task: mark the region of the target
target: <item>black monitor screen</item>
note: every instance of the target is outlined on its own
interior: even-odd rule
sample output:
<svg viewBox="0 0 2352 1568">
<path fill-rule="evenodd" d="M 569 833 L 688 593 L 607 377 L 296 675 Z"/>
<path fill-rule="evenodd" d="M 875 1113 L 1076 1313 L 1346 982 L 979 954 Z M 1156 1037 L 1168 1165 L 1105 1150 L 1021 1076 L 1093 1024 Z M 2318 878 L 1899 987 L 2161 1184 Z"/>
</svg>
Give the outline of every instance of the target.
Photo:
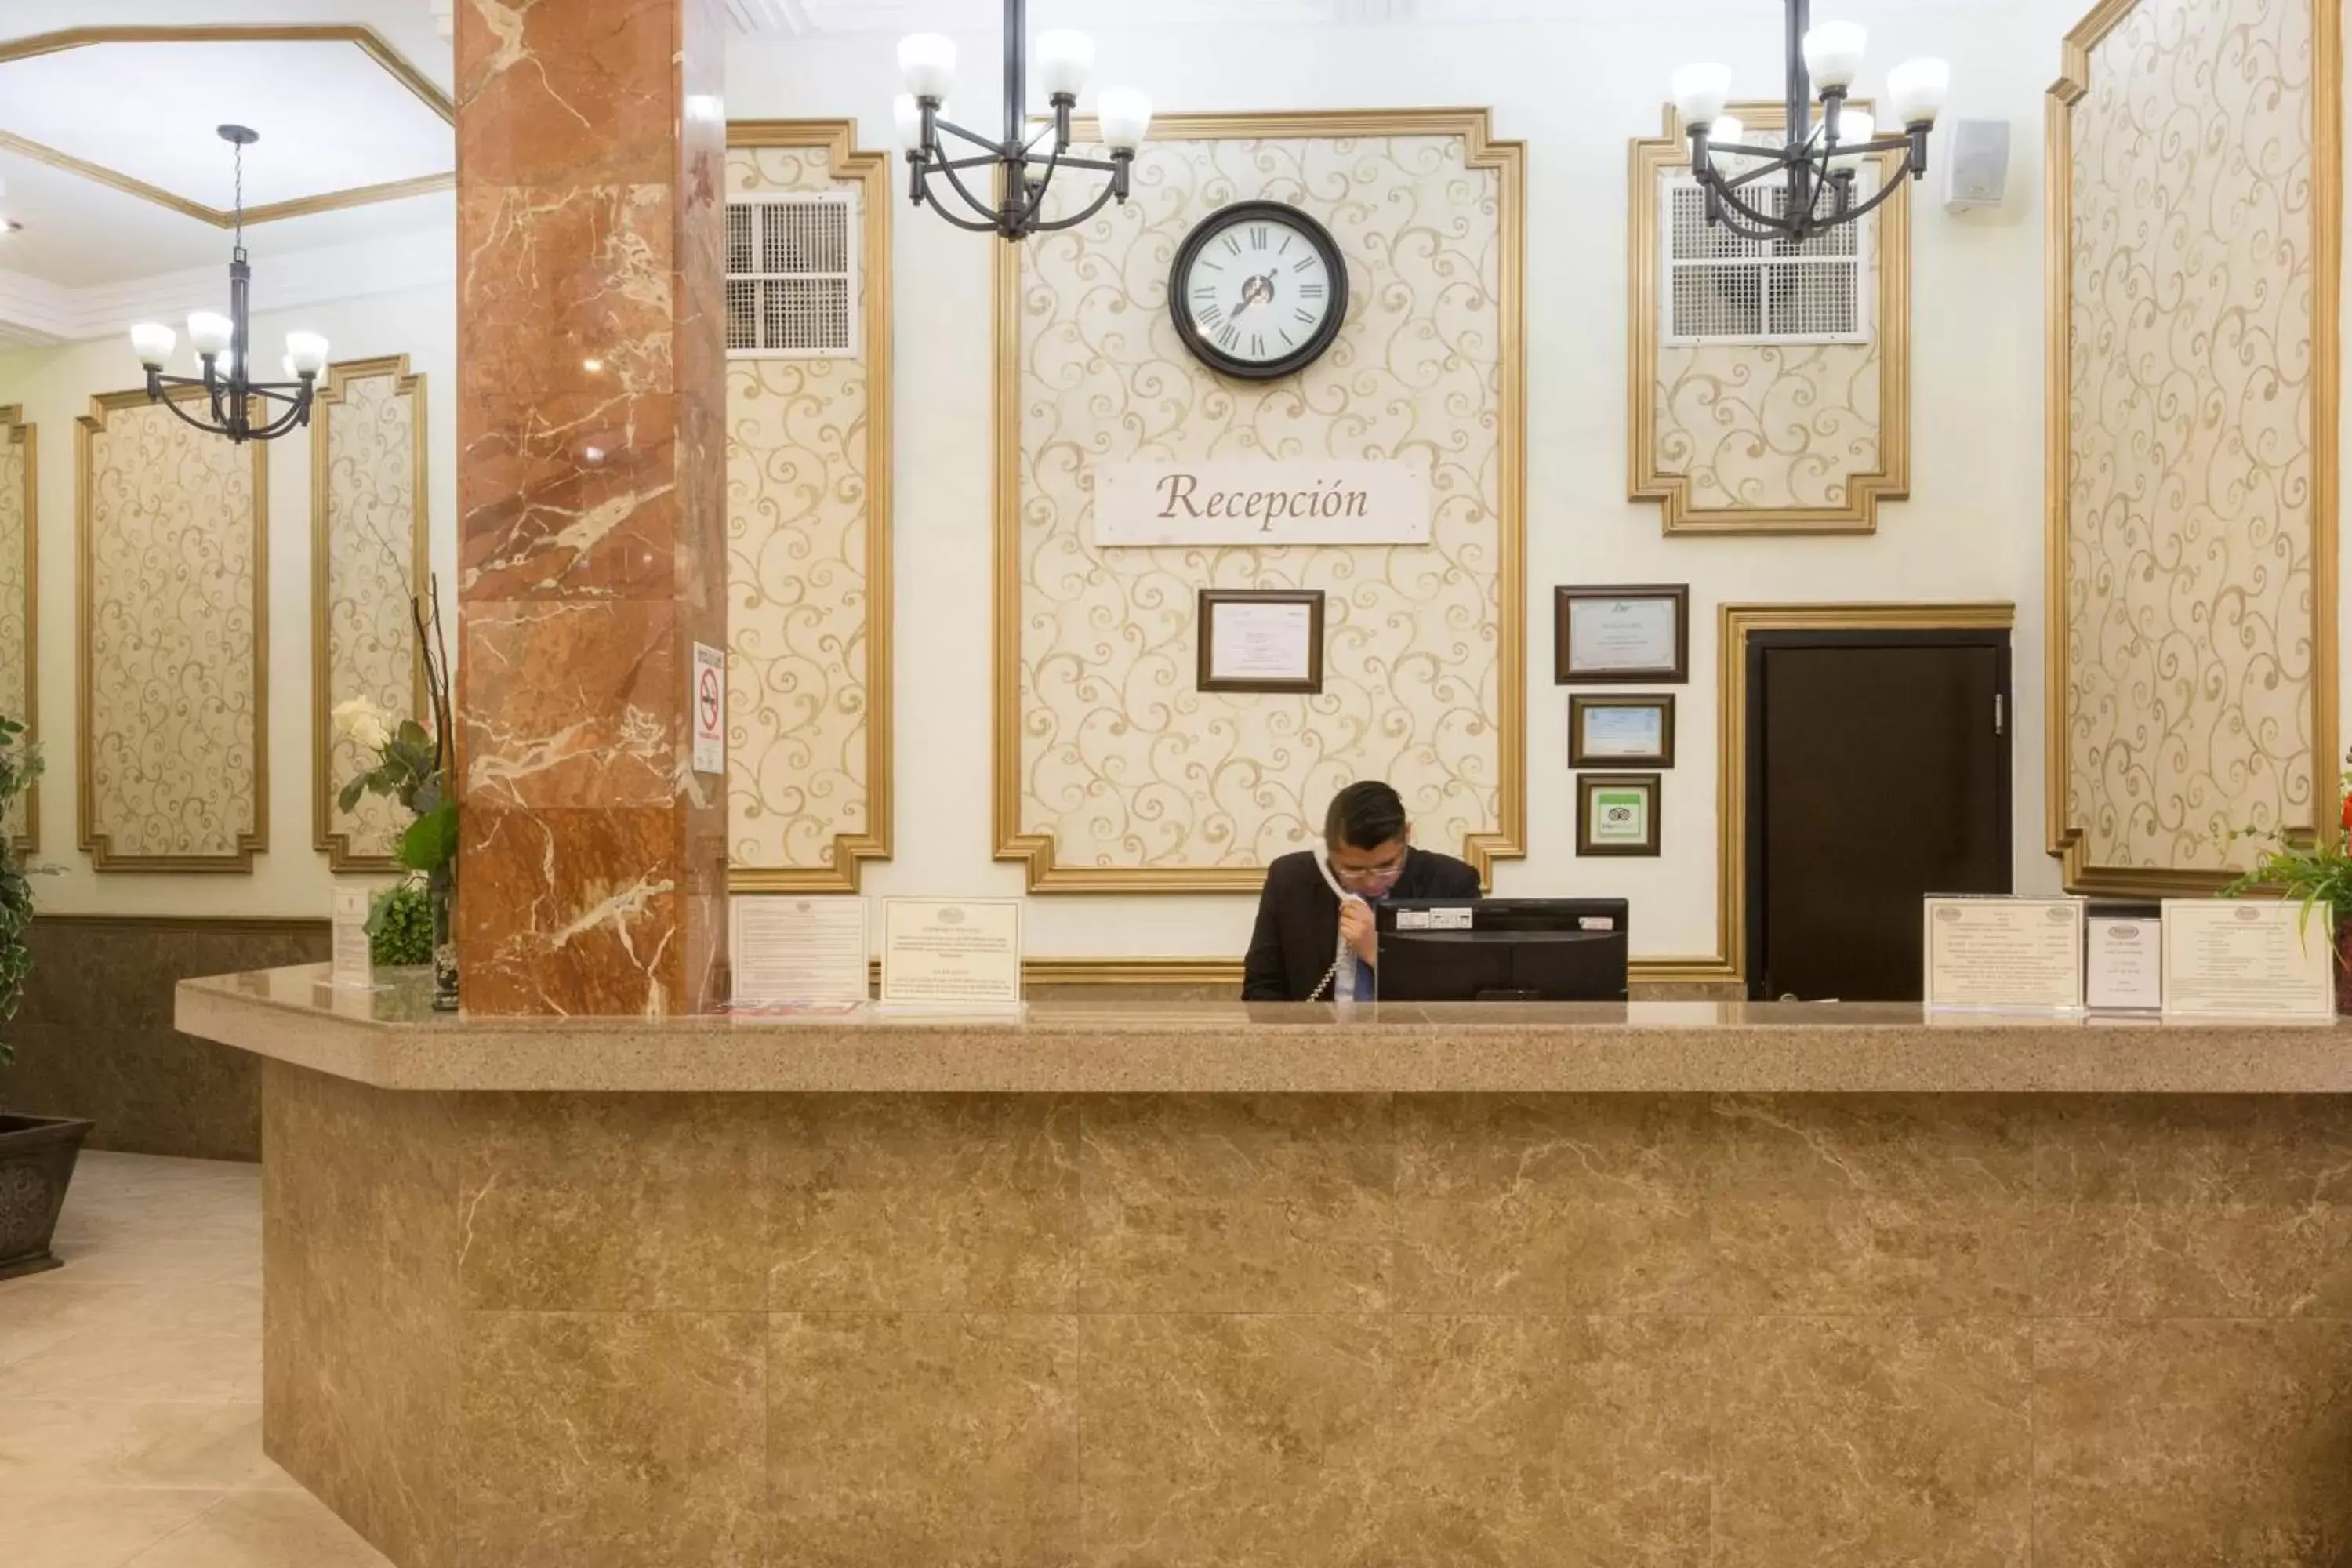
<svg viewBox="0 0 2352 1568">
<path fill-rule="evenodd" d="M 1623 1002 L 1627 998 L 1628 907 L 1623 900 L 1402 900 L 1376 906 L 1379 934 L 1378 995 L 1388 1001 L 1464 1001 L 1497 1000 Z"/>
</svg>

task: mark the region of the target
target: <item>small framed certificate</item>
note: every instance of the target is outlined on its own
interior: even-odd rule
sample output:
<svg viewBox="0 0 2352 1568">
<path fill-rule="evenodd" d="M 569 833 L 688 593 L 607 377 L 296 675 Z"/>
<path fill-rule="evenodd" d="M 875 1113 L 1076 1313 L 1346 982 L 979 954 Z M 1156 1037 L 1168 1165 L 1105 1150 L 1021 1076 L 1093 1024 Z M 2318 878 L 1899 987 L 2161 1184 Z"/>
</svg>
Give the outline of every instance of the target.
<svg viewBox="0 0 2352 1568">
<path fill-rule="evenodd" d="M 1643 683 L 1682 684 L 1687 680 L 1688 651 L 1687 614 L 1689 589 L 1685 585 L 1561 586 L 1555 589 L 1555 684 Z"/>
<path fill-rule="evenodd" d="M 1287 589 L 1254 590 L 1205 588 L 1199 591 L 1197 609 L 1197 689 L 1202 691 L 1317 694 L 1322 690 L 1324 595 L 1320 590 Z"/>
<path fill-rule="evenodd" d="M 1578 855 L 1582 856 L 1655 857 L 1661 853 L 1657 816 L 1659 777 L 1656 773 L 1634 774 L 1583 774 L 1578 778 Z"/>
<path fill-rule="evenodd" d="M 1630 696 L 1576 694 L 1570 699 L 1570 763 L 1571 767 L 1629 765 L 1669 768 L 1674 765 L 1675 734 L 1675 700 L 1672 695 Z"/>
<path fill-rule="evenodd" d="M 2252 900 L 2167 900 L 2162 903 L 2164 1011 L 2169 1015 L 2326 1019 L 2335 1016 L 2335 946 L 2329 911 L 2323 906 L 2307 911 L 2297 902 Z"/>
</svg>

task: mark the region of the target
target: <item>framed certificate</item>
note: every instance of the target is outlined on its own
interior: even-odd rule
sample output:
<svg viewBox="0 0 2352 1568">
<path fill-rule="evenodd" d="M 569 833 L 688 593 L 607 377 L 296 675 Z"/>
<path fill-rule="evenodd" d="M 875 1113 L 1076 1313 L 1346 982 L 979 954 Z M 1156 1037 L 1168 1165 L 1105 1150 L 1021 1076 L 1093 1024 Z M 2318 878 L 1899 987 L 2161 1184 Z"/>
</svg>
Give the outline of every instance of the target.
<svg viewBox="0 0 2352 1568">
<path fill-rule="evenodd" d="M 1656 773 L 1634 774 L 1586 774 L 1578 776 L 1578 855 L 1654 857 L 1661 854 L 1657 817 L 1659 777 Z"/>
<path fill-rule="evenodd" d="M 1205 588 L 1199 591 L 1197 608 L 1197 689 L 1202 691 L 1317 694 L 1322 690 L 1324 595 L 1321 591 L 1293 589 L 1254 590 Z"/>
<path fill-rule="evenodd" d="M 1637 586 L 1559 586 L 1555 589 L 1555 683 L 1559 684 L 1643 683 L 1684 684 L 1687 679 L 1688 651 L 1687 584 Z"/>
<path fill-rule="evenodd" d="M 2329 911 L 2324 906 L 2307 911 L 2297 902 L 2252 900 L 2167 900 L 2162 902 L 2163 1006 L 2167 1015 L 2326 1019 L 2335 1016 L 2335 945 Z"/>
<path fill-rule="evenodd" d="M 1570 763 L 1571 767 L 1629 765 L 1669 768 L 1674 765 L 1675 732 L 1675 698 L 1669 694 L 1637 696 L 1576 694 L 1570 699 Z"/>
</svg>

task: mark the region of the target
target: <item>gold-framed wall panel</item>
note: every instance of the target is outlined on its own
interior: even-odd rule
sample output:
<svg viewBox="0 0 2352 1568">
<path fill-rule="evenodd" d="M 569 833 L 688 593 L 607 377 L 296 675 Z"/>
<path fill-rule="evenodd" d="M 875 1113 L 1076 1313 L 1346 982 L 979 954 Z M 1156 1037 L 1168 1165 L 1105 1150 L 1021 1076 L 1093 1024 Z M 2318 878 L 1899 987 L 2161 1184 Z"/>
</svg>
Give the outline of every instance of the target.
<svg viewBox="0 0 2352 1568">
<path fill-rule="evenodd" d="M 864 862 L 891 858 L 893 836 L 894 701 L 893 470 L 893 285 L 891 223 L 894 157 L 887 152 L 856 150 L 855 121 L 847 120 L 730 121 L 726 145 L 732 148 L 787 147 L 824 151 L 835 178 L 858 184 L 861 257 L 864 287 L 861 357 L 867 382 L 865 569 L 866 599 L 865 754 L 867 830 L 834 836 L 830 865 L 822 868 L 730 866 L 730 889 L 738 892 L 856 892 Z"/>
<path fill-rule="evenodd" d="M 1499 399 L 1496 436 L 1498 630 L 1498 826 L 1466 838 L 1463 854 L 1489 886 L 1494 861 L 1526 856 L 1526 563 L 1525 144 L 1494 138 L 1489 110 L 1472 107 L 1397 110 L 1315 110 L 1172 114 L 1153 120 L 1153 138 L 1161 141 L 1393 137 L 1454 138 L 1463 142 L 1467 168 L 1494 171 L 1497 181 Z M 1021 825 L 1020 723 L 1022 568 L 1019 551 L 1021 472 L 1019 258 L 1002 244 L 992 247 L 993 383 L 991 403 L 993 452 L 992 659 L 992 789 L 996 859 L 1021 863 L 1031 892 L 1255 892 L 1264 884 L 1264 867 L 1164 868 L 1058 865 L 1053 835 L 1024 833 Z M 1095 121 L 1080 120 L 1073 138 L 1083 142 L 1099 134 Z"/>
<path fill-rule="evenodd" d="M 38 693 L 39 688 L 38 454 L 37 426 L 25 421 L 22 405 L 0 405 L 0 440 L 19 450 L 20 493 L 16 502 L 23 533 L 19 569 L 22 573 L 24 601 L 22 607 L 24 702 L 21 716 L 28 742 L 39 741 Z M 12 837 L 13 847 L 21 857 L 37 853 L 40 835 L 40 780 L 37 780 L 25 791 L 22 831 Z"/>
<path fill-rule="evenodd" d="M 333 872 L 389 873 L 402 868 L 392 853 L 369 854 L 353 850 L 350 835 L 337 821 L 336 798 L 341 783 L 333 777 L 331 710 L 339 697 L 332 639 L 334 534 L 331 459 L 335 410 L 346 406 L 352 383 L 387 377 L 395 383 L 391 395 L 409 403 L 411 505 L 405 562 L 413 592 L 422 595 L 430 584 L 427 395 L 425 375 L 411 371 L 405 353 L 331 363 L 315 398 L 311 424 L 312 817 L 314 847 L 327 854 Z M 410 697 L 407 715 L 428 723 L 429 701 L 424 658 L 412 629 L 409 634 Z"/>
<path fill-rule="evenodd" d="M 2085 828 L 2068 820 L 2072 781 L 2071 567 L 2068 531 L 2072 447 L 2074 111 L 2091 89 L 2093 50 L 2137 10 L 2142 0 L 2102 0 L 2064 37 L 2061 73 L 2045 93 L 2044 136 L 2045 458 L 2044 554 L 2044 814 L 2047 851 L 2061 862 L 2063 883 L 2073 893 L 2137 898 L 2210 895 L 2233 879 L 2226 870 L 2095 865 Z M 2340 0 L 2311 0 L 2312 259 L 2310 502 L 2313 801 L 2311 823 L 2294 831 L 2298 839 L 2333 840 L 2341 831 L 2335 809 L 2340 746 L 2338 562 L 2341 258 L 2343 211 L 2343 52 Z"/>
<path fill-rule="evenodd" d="M 95 789 L 95 736 L 93 696 L 94 479 L 92 465 L 96 437 L 107 433 L 110 413 L 146 406 L 150 399 L 142 388 L 92 395 L 89 413 L 77 418 L 76 508 L 77 581 L 76 739 L 78 838 L 96 871 L 250 874 L 255 855 L 268 848 L 269 782 L 268 750 L 268 555 L 267 442 L 247 443 L 252 506 L 250 612 L 254 626 L 250 664 L 253 709 L 249 742 L 254 759 L 249 823 L 237 835 L 233 849 L 218 855 L 119 855 L 100 821 Z M 201 387 L 175 391 L 174 401 L 194 402 L 205 397 Z"/>
<path fill-rule="evenodd" d="M 1910 468 L 1910 180 L 1901 174 L 1903 154 L 1888 152 L 1872 157 L 1881 181 L 1898 180 L 1901 187 L 1873 215 L 1876 281 L 1874 328 L 1878 353 L 1878 468 L 1845 475 L 1846 505 L 1837 508 L 1703 508 L 1694 505 L 1689 476 L 1664 469 L 1658 450 L 1659 273 L 1657 197 L 1660 176 L 1668 169 L 1688 167 L 1687 142 L 1678 113 L 1670 104 L 1664 110 L 1662 137 L 1634 140 L 1629 154 L 1628 499 L 1658 503 L 1664 534 L 1868 534 L 1875 531 L 1879 502 L 1907 498 Z M 1785 105 L 1745 101 L 1729 107 L 1752 132 L 1781 132 L 1787 123 Z M 1854 107 L 1868 108 L 1871 100 L 1857 99 Z"/>
<path fill-rule="evenodd" d="M 451 98 L 372 27 L 354 24 L 270 24 L 134 25 L 79 26 L 0 41 L 0 64 L 100 45 L 124 43 L 345 42 L 354 46 L 434 113 L 454 126 L 455 108 Z M 14 133 L 0 132 L 1 148 L 226 230 L 236 226 L 236 216 Z M 247 226 L 394 200 L 456 186 L 455 171 L 330 192 L 247 208 L 242 220 Z"/>
</svg>

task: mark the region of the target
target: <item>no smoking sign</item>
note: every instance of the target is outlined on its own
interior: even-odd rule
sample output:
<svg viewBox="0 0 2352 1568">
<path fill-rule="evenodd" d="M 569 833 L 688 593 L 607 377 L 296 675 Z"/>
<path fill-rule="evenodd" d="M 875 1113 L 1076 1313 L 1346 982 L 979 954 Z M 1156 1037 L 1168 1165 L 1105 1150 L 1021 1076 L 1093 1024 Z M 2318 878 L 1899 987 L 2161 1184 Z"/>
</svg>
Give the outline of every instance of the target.
<svg viewBox="0 0 2352 1568">
<path fill-rule="evenodd" d="M 692 767 L 698 773 L 722 773 L 725 770 L 723 719 L 725 700 L 724 651 L 698 642 L 693 646 L 694 664 L 692 696 L 694 713 Z"/>
</svg>

